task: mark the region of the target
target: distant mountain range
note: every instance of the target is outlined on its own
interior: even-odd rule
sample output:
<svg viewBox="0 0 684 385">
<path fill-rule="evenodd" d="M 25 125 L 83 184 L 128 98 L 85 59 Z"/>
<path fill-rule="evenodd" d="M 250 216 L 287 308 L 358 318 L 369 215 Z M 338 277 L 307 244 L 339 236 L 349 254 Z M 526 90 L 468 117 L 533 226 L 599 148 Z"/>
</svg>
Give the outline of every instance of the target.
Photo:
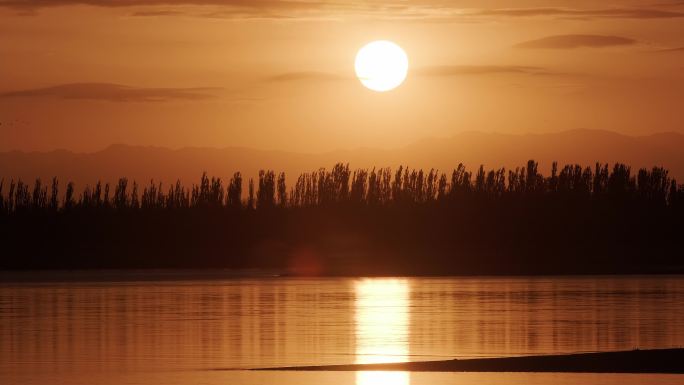
<svg viewBox="0 0 684 385">
<path fill-rule="evenodd" d="M 87 184 L 92 185 L 98 181 L 111 182 L 123 176 L 146 185 L 151 179 L 167 184 L 179 179 L 184 183 L 196 183 L 203 172 L 226 179 L 235 171 L 240 171 L 247 177 L 256 176 L 259 169 L 271 169 L 285 172 L 289 182 L 293 181 L 300 172 L 316 170 L 321 167 L 330 168 L 337 162 L 349 163 L 352 168 L 367 167 L 395 167 L 405 165 L 414 168 L 434 168 L 449 172 L 461 162 L 471 169 L 476 169 L 482 163 L 486 169 L 504 167 L 508 169 L 523 165 L 530 159 L 538 160 L 542 173 L 549 173 L 552 161 L 558 161 L 560 165 L 570 163 L 593 167 L 596 162 L 609 163 L 621 162 L 632 166 L 634 170 L 644 167 L 662 166 L 670 170 L 670 174 L 684 184 L 684 135 L 676 133 L 664 133 L 645 136 L 629 136 L 607 131 L 593 130 L 574 130 L 556 133 L 518 135 L 472 132 L 465 132 L 447 139 L 425 139 L 405 147 L 391 150 L 383 150 L 367 148 L 312 154 L 259 150 L 239 147 L 217 148 L 190 147 L 178 149 L 145 146 L 113 145 L 101 151 L 90 153 L 78 153 L 62 150 L 46 152 L 30 152 L 12 151 L 0 153 L 0 178 L 30 181 L 40 178 L 46 181 L 57 175 L 63 187 L 67 180 L 75 181 L 78 190 Z"/>
</svg>

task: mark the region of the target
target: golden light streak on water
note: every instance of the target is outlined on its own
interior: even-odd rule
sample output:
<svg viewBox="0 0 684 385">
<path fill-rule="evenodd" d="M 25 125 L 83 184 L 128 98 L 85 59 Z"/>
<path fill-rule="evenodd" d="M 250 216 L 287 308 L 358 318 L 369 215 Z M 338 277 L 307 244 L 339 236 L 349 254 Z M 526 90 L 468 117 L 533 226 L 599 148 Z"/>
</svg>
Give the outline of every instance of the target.
<svg viewBox="0 0 684 385">
<path fill-rule="evenodd" d="M 409 311 L 410 299 L 408 282 L 403 279 L 376 279 L 372 280 L 360 280 L 355 283 L 355 289 L 356 299 L 355 303 L 356 333 L 356 364 L 397 362 L 407 361 L 409 356 Z M 394 371 L 363 371 L 356 374 L 356 385 L 410 385 L 410 377 L 408 372 Z"/>
</svg>

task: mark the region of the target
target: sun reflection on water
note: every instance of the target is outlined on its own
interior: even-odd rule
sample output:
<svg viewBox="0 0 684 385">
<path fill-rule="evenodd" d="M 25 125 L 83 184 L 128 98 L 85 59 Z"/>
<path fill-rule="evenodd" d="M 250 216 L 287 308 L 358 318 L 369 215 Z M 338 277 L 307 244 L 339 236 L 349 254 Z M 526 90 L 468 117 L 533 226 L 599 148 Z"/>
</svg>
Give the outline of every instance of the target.
<svg viewBox="0 0 684 385">
<path fill-rule="evenodd" d="M 356 363 L 360 364 L 398 362 L 407 361 L 409 354 L 409 286 L 407 281 L 403 279 L 369 279 L 357 281 L 355 285 L 356 300 L 355 304 L 356 312 Z M 410 385 L 409 372 L 394 371 L 364 371 L 356 373 L 356 385 Z"/>
</svg>

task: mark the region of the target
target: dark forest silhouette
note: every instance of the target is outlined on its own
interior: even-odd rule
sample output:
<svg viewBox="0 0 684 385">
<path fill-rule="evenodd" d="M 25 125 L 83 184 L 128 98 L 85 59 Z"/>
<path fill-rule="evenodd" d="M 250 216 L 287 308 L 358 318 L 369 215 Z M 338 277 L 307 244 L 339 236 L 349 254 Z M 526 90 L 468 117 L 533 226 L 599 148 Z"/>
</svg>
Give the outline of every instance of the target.
<svg viewBox="0 0 684 385">
<path fill-rule="evenodd" d="M 537 162 L 530 161 L 523 168 L 468 171 L 462 164 L 448 174 L 434 170 L 425 171 L 401 167 L 393 171 L 388 168 L 352 170 L 345 164 L 304 174 L 288 185 L 284 174 L 261 170 L 257 179 L 244 180 L 239 172 L 227 181 L 202 175 L 199 185 L 184 186 L 179 182 L 167 187 L 152 181 L 143 187 L 122 177 L 116 185 L 98 183 L 77 193 L 73 182 L 62 187 L 56 178 L 46 185 L 39 179 L 31 186 L 21 181 L 0 182 L 0 230 L 3 235 L 1 268 L 225 267 L 230 268 L 265 268 L 301 274 L 540 274 L 681 272 L 684 262 L 681 240 L 684 218 L 684 187 L 668 177 L 668 171 L 660 167 L 633 172 L 626 164 L 596 164 L 594 168 L 568 164 L 560 169 L 554 162 L 550 176 L 540 175 Z"/>
</svg>

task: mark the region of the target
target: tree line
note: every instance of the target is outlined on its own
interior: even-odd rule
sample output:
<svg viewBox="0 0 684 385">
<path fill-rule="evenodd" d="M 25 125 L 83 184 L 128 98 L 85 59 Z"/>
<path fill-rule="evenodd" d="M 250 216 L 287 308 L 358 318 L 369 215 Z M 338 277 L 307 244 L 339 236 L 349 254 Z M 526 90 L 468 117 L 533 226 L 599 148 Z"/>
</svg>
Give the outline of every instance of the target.
<svg viewBox="0 0 684 385">
<path fill-rule="evenodd" d="M 271 170 L 262 170 L 252 179 L 236 173 L 226 181 L 203 174 L 198 183 L 187 186 L 178 181 L 168 186 L 154 181 L 142 186 L 123 177 L 114 184 L 99 183 L 81 188 L 53 179 L 48 183 L 0 182 L 0 269 L 181 268 L 224 268 L 267 269 L 290 274 L 359 275 L 547 274 L 684 273 L 684 254 L 681 247 L 681 235 L 684 230 L 684 189 L 661 167 L 633 170 L 626 164 L 552 167 L 548 175 L 541 174 L 535 161 L 529 161 L 523 168 L 486 170 L 482 166 L 472 171 L 461 165 L 448 172 L 403 168 L 352 169 L 346 164 L 337 164 L 332 168 L 303 173 L 293 180 Z"/>
<path fill-rule="evenodd" d="M 402 166 L 395 170 L 380 168 L 351 170 L 348 164 L 337 163 L 331 170 L 322 169 L 300 174 L 288 188 L 284 172 L 276 174 L 273 170 L 261 170 L 256 179 L 250 178 L 244 195 L 243 175 L 237 171 L 226 183 L 220 178 L 202 175 L 199 183 L 186 187 L 179 181 L 168 186 L 152 181 L 144 187 L 121 177 L 113 186 L 99 182 L 92 186 L 87 186 L 77 195 L 74 183 L 69 181 L 62 192 L 57 177 L 46 183 L 37 178 L 32 186 L 20 180 L 0 181 L 0 214 L 101 209 L 116 210 L 180 209 L 207 208 L 241 210 L 263 210 L 281 208 L 304 208 L 343 205 L 359 207 L 370 206 L 398 206 L 463 202 L 521 199 L 546 200 L 551 199 L 590 200 L 622 204 L 634 202 L 666 207 L 675 207 L 684 201 L 684 187 L 668 176 L 668 171 L 660 166 L 634 172 L 628 165 L 617 163 L 612 166 L 597 163 L 593 168 L 567 164 L 561 168 L 554 162 L 549 176 L 544 176 L 538 170 L 538 163 L 530 159 L 526 166 L 508 170 L 501 168 L 486 171 L 482 165 L 475 172 L 469 171 L 462 163 L 448 173 L 433 169 L 426 171 Z"/>
</svg>

